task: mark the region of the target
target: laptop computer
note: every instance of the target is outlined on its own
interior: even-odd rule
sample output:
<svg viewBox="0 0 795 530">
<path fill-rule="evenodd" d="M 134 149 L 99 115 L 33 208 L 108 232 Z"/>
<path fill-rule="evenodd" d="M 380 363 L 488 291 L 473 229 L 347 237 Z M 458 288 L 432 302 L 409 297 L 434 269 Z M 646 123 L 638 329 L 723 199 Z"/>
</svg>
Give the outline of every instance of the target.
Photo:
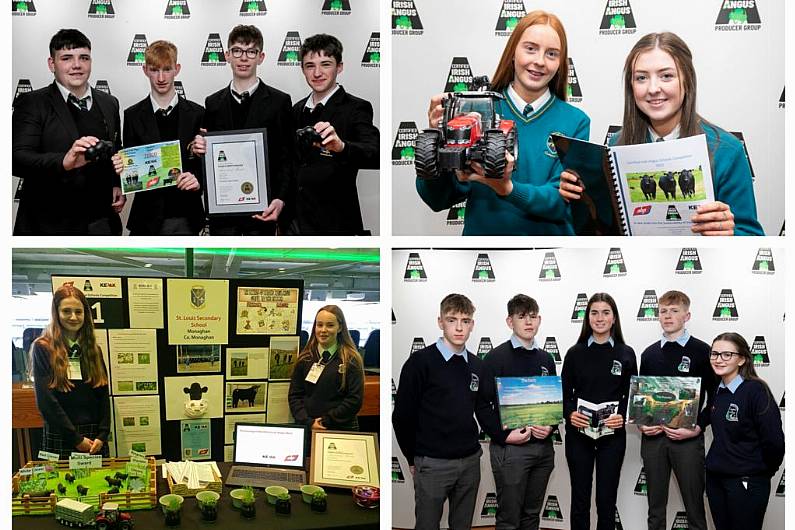
<svg viewBox="0 0 795 530">
<path fill-rule="evenodd" d="M 303 426 L 275 424 L 236 423 L 234 437 L 234 464 L 226 477 L 226 485 L 235 486 L 250 486 L 260 488 L 277 485 L 295 491 L 299 490 L 301 485 L 306 484 L 305 453 L 307 429 Z"/>
</svg>

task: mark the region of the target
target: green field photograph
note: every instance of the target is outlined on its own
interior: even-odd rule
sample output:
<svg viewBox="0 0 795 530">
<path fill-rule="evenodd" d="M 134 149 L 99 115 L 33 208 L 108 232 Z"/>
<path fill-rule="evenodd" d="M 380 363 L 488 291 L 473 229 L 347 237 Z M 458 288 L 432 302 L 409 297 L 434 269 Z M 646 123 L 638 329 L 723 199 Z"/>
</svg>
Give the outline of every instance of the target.
<svg viewBox="0 0 795 530">
<path fill-rule="evenodd" d="M 627 423 L 649 426 L 665 425 L 671 428 L 695 428 L 696 421 L 699 410 L 700 386 L 701 378 L 693 377 L 632 376 L 630 385 L 628 418 Z"/>
<path fill-rule="evenodd" d="M 559 376 L 542 376 L 538 377 L 496 377 L 500 419 L 504 429 L 520 428 L 534 425 L 538 426 L 555 425 L 561 423 L 563 414 L 561 380 Z"/>
</svg>

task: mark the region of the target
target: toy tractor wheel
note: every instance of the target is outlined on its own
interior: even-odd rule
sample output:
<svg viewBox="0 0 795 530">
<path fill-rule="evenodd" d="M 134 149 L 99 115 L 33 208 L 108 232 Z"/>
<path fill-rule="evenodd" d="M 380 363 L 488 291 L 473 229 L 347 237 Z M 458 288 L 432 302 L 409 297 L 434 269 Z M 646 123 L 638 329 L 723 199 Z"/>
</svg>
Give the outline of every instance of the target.
<svg viewBox="0 0 795 530">
<path fill-rule="evenodd" d="M 437 166 L 440 135 L 439 130 L 427 129 L 417 136 L 415 147 L 415 158 L 414 163 L 417 177 L 424 180 L 436 179 L 438 176 L 438 164 Z"/>
<path fill-rule="evenodd" d="M 484 172 L 486 177 L 498 179 L 503 177 L 506 161 L 505 154 L 507 137 L 501 129 L 487 130 L 484 135 L 485 150 L 483 164 Z"/>
<path fill-rule="evenodd" d="M 513 156 L 515 165 L 518 161 L 518 153 L 517 130 L 515 126 L 509 130 L 506 136 L 506 150 Z"/>
<path fill-rule="evenodd" d="M 131 530 L 132 526 L 130 522 L 128 521 L 124 521 L 119 524 L 119 530 Z"/>
<path fill-rule="evenodd" d="M 108 523 L 104 521 L 102 521 L 96 524 L 96 526 L 97 530 L 106 530 L 110 527 L 108 527 Z"/>
</svg>

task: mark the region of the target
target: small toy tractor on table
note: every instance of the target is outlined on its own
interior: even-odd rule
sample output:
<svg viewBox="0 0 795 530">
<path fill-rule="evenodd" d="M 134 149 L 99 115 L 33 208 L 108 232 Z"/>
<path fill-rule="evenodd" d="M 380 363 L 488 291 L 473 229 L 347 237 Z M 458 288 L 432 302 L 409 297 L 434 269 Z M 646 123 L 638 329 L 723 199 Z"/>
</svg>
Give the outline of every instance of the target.
<svg viewBox="0 0 795 530">
<path fill-rule="evenodd" d="M 106 502 L 96 517 L 95 522 L 97 530 L 130 530 L 134 527 L 131 515 L 125 512 L 121 512 L 117 503 Z"/>
<path fill-rule="evenodd" d="M 457 92 L 448 95 L 443 101 L 444 113 L 438 128 L 426 129 L 418 135 L 415 146 L 415 168 L 418 179 L 436 179 L 441 171 L 463 170 L 474 161 L 481 163 L 487 178 L 502 178 L 506 163 L 506 149 L 516 159 L 518 155 L 517 131 L 514 121 L 501 119 L 496 110 L 496 102 L 504 97 L 501 93 L 487 90 L 489 83 L 488 76 L 474 78 L 475 91 Z"/>
</svg>

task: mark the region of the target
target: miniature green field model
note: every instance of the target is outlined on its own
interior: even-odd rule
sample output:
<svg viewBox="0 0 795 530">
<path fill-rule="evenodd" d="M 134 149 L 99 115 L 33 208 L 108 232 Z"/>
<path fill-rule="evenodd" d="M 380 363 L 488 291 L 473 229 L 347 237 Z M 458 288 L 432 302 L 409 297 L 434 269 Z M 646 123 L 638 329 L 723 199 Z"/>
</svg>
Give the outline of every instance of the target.
<svg viewBox="0 0 795 530">
<path fill-rule="evenodd" d="M 438 128 L 426 129 L 417 136 L 415 147 L 415 168 L 418 179 L 437 179 L 441 171 L 463 170 L 473 161 L 481 163 L 486 177 L 495 179 L 502 178 L 506 164 L 506 151 L 512 154 L 516 161 L 518 153 L 517 133 L 514 121 L 502 119 L 496 111 L 495 102 L 505 98 L 502 94 L 488 90 L 489 82 L 487 75 L 473 79 L 474 91 L 455 92 L 446 96 L 443 102 L 444 112 Z"/>
</svg>

